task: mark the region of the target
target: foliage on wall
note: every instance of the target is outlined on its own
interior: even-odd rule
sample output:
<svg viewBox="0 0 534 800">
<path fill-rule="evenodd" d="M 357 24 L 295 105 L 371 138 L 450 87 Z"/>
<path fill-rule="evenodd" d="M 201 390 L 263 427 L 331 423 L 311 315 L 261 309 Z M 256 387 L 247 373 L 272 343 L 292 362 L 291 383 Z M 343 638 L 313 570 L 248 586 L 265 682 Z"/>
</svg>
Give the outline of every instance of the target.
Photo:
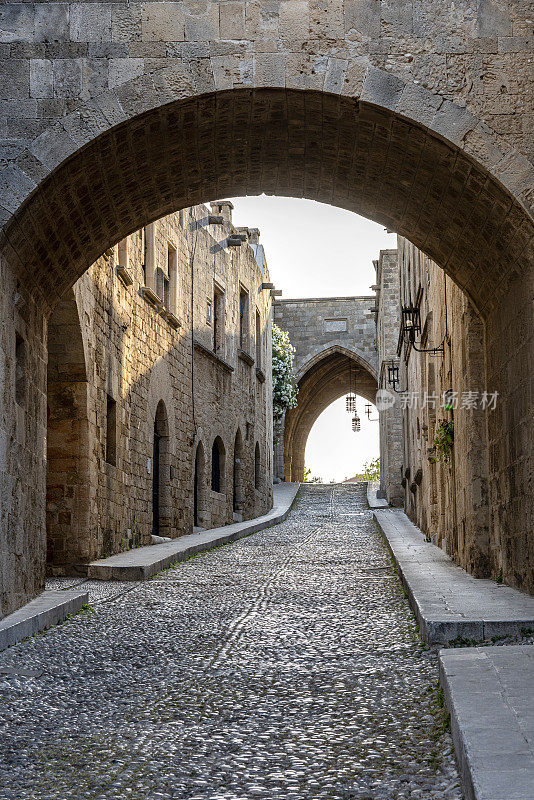
<svg viewBox="0 0 534 800">
<path fill-rule="evenodd" d="M 272 368 L 273 390 L 273 417 L 275 424 L 280 423 L 286 410 L 296 406 L 297 400 L 298 387 L 294 385 L 292 372 L 295 349 L 291 344 L 288 333 L 280 329 L 277 325 L 273 323 L 272 332 Z"/>
<path fill-rule="evenodd" d="M 365 463 L 363 467 L 362 477 L 363 479 L 371 482 L 380 480 L 380 458 L 378 457 L 369 462 Z"/>
</svg>

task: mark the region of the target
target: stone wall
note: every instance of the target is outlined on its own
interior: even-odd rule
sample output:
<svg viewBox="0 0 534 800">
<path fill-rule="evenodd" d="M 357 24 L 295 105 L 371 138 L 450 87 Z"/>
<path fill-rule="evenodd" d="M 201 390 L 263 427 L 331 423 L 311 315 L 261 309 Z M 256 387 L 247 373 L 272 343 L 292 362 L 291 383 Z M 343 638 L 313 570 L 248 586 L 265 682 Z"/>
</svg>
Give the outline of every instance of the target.
<svg viewBox="0 0 534 800">
<path fill-rule="evenodd" d="M 56 573 L 83 573 L 86 561 L 150 542 L 153 530 L 154 432 L 159 438 L 159 534 L 174 537 L 192 532 L 194 523 L 194 473 L 197 460 L 198 526 L 208 528 L 266 513 L 272 503 L 271 320 L 270 292 L 260 288 L 269 278 L 265 257 L 258 266 L 258 230 L 239 229 L 245 241 L 239 246 L 228 247 L 228 236 L 236 232 L 231 223 L 231 205 L 225 204 L 223 224 L 210 224 L 208 207 L 198 206 L 169 216 L 131 235 L 126 242 L 107 252 L 86 273 L 53 312 L 50 323 L 48 400 L 49 410 L 47 513 L 49 569 Z M 212 490 L 212 446 L 218 436 L 222 444 L 220 487 Z M 214 283 L 223 294 L 220 315 L 220 342 L 214 353 Z M 246 289 L 249 303 L 241 318 L 239 300 Z M 259 474 L 255 475 L 255 447 L 259 446 Z"/>
<path fill-rule="evenodd" d="M 399 298 L 399 268 L 396 250 L 382 250 L 378 260 L 374 262 L 376 271 L 376 331 L 378 366 L 378 386 L 382 393 L 388 389 L 387 381 L 388 367 L 397 364 L 396 354 L 400 313 Z M 381 402 L 380 394 L 378 398 L 380 435 L 380 496 L 386 498 L 391 505 L 401 505 L 404 499 L 401 485 L 402 459 L 402 421 L 398 402 L 392 405 L 387 402 Z"/>
<path fill-rule="evenodd" d="M 404 239 L 399 237 L 400 304 L 420 308 L 421 334 L 416 340 L 416 347 L 428 349 L 443 345 L 443 353 L 419 353 L 405 340 L 400 352 L 400 389 L 408 389 L 403 400 L 403 480 L 406 510 L 410 516 L 433 541 L 442 547 L 460 564 L 478 577 L 493 577 L 528 590 L 533 591 L 534 557 L 532 542 L 523 531 L 528 529 L 527 510 L 530 506 L 528 465 L 518 459 L 514 468 L 514 479 L 524 475 L 525 485 L 514 487 L 518 496 L 524 493 L 524 507 L 517 506 L 516 529 L 504 529 L 498 514 L 505 483 L 493 491 L 490 480 L 490 464 L 494 451 L 488 441 L 488 432 L 500 426 L 509 414 L 517 417 L 517 433 L 509 441 L 510 452 L 516 452 L 514 441 L 525 429 L 523 400 L 520 389 L 516 394 L 517 405 L 511 408 L 501 395 L 485 365 L 486 332 L 484 324 L 469 300 L 438 266 Z M 454 421 L 454 442 L 450 462 L 441 461 L 432 441 L 441 420 Z M 443 394 L 452 391 L 452 409 L 447 409 Z"/>
</svg>

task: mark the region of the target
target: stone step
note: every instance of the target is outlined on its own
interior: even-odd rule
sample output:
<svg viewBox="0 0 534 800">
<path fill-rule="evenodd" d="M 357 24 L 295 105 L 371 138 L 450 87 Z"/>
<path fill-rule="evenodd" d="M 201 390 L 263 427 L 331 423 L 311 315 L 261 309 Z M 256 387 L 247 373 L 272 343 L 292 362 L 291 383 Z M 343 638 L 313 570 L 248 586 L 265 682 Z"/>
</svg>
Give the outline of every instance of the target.
<svg viewBox="0 0 534 800">
<path fill-rule="evenodd" d="M 534 645 L 441 650 L 439 654 L 440 668 L 440 682 L 444 692 L 445 702 L 451 716 L 451 729 L 466 800 L 534 800 Z"/>
<path fill-rule="evenodd" d="M 16 611 L 0 620 L 0 651 L 30 636 L 40 632 L 63 621 L 66 617 L 79 611 L 88 600 L 89 596 L 87 591 L 73 590 L 58 591 L 48 589 Z"/>
<path fill-rule="evenodd" d="M 89 579 L 135 581 L 148 579 L 160 571 L 197 553 L 232 542 L 276 524 L 285 520 L 295 499 L 299 487 L 299 483 L 281 483 L 274 487 L 274 505 L 269 514 L 248 521 L 236 523 L 198 533 L 183 536 L 165 543 L 138 548 L 103 559 L 91 562 L 88 566 L 87 576 Z"/>
<path fill-rule="evenodd" d="M 446 553 L 433 544 L 426 541 L 422 533 L 401 510 L 374 511 L 374 517 L 391 551 L 424 639 L 428 644 L 446 644 L 458 638 L 479 642 L 494 636 L 516 636 L 527 630 L 534 630 L 534 598 L 517 590 L 488 579 L 477 579 L 455 564 Z"/>
</svg>

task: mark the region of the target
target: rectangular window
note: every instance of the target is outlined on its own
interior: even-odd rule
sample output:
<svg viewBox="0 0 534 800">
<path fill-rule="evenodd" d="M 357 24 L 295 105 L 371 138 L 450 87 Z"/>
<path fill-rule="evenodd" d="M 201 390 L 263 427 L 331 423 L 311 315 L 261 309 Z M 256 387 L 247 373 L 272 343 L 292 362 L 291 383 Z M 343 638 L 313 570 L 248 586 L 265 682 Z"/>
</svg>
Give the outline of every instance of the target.
<svg viewBox="0 0 534 800">
<path fill-rule="evenodd" d="M 22 336 L 16 333 L 15 360 L 15 395 L 16 403 L 21 406 L 25 406 L 26 392 L 26 353 L 25 342 Z"/>
<path fill-rule="evenodd" d="M 144 251 L 145 255 L 144 260 L 144 272 L 145 286 L 155 292 L 156 268 L 156 228 L 155 223 L 152 223 L 144 228 L 145 247 Z"/>
<path fill-rule="evenodd" d="M 105 458 L 106 462 L 112 465 L 116 466 L 117 430 L 116 401 L 107 394 L 106 423 L 106 449 Z"/>
<path fill-rule="evenodd" d="M 163 298 L 166 309 L 176 316 L 177 314 L 178 299 L 177 268 L 177 249 L 170 244 L 168 244 L 167 263 L 167 273 L 168 277 L 167 296 Z"/>
<path fill-rule="evenodd" d="M 129 244 L 128 237 L 126 237 L 118 243 L 118 266 L 129 269 Z"/>
<path fill-rule="evenodd" d="M 249 293 L 242 287 L 240 287 L 239 300 L 239 345 L 241 350 L 246 350 L 248 346 L 248 336 L 249 330 L 248 326 L 249 310 Z"/>
<path fill-rule="evenodd" d="M 224 343 L 225 339 L 224 322 L 225 322 L 224 318 L 225 314 L 224 309 L 224 293 L 218 287 L 214 287 L 213 304 L 213 348 L 214 352 L 219 353 L 222 357 L 224 354 Z"/>
<path fill-rule="evenodd" d="M 260 312 L 256 309 L 255 320 L 255 333 L 256 355 L 256 367 L 261 370 L 262 367 L 262 342 L 261 325 L 261 321 Z"/>
<path fill-rule="evenodd" d="M 206 306 L 206 322 L 211 325 L 212 319 L 212 301 L 208 299 Z"/>
</svg>

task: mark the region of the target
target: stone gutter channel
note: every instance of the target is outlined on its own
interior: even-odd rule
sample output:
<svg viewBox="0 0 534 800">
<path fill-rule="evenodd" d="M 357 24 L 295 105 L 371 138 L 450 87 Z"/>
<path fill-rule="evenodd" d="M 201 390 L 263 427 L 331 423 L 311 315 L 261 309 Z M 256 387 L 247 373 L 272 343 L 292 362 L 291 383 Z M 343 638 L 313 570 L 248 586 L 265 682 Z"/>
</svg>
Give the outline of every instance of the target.
<svg viewBox="0 0 534 800">
<path fill-rule="evenodd" d="M 5 648 L 61 622 L 68 616 L 78 612 L 89 601 L 89 594 L 83 585 L 89 581 L 121 581 L 136 582 L 146 580 L 162 570 L 178 562 L 183 561 L 198 553 L 232 542 L 282 522 L 286 519 L 295 500 L 299 487 L 299 483 L 281 483 L 273 487 L 273 507 L 269 513 L 254 519 L 183 536 L 163 543 L 130 550 L 105 559 L 92 562 L 88 565 L 87 579 L 73 579 L 74 587 L 62 590 L 48 589 L 24 606 L 0 621 L 0 651 Z"/>
<path fill-rule="evenodd" d="M 395 509 L 373 510 L 373 515 L 388 546 L 425 642 L 432 647 L 439 647 L 440 682 L 451 721 L 451 730 L 466 800 L 534 800 L 534 643 L 534 598 L 490 580 L 475 578 L 456 565 L 442 550 L 426 540 L 422 533 L 402 511 Z M 369 506 L 378 509 L 370 495 Z M 507 644 L 515 640 L 523 643 Z"/>
</svg>

